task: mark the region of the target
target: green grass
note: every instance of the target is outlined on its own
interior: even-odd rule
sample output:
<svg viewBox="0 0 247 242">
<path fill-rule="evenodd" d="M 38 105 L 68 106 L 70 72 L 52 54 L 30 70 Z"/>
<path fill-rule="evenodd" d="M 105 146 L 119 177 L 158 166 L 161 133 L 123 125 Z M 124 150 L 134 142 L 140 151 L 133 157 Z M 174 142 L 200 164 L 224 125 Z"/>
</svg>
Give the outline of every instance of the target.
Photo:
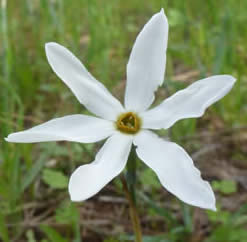
<svg viewBox="0 0 247 242">
<path fill-rule="evenodd" d="M 6 7 L 1 0 L 0 19 L 0 159 L 0 238 L 4 241 L 73 241 L 81 241 L 79 224 L 80 218 L 76 215 L 80 206 L 76 207 L 68 202 L 68 194 L 66 188 L 53 188 L 53 183 L 43 179 L 44 175 L 43 171 L 47 169 L 61 172 L 59 176 L 69 176 L 76 166 L 82 163 L 91 162 L 99 145 L 84 145 L 67 143 L 39 144 L 9 144 L 3 140 L 11 132 L 28 128 L 57 116 L 86 112 L 69 90 L 52 71 L 45 57 L 44 46 L 46 42 L 55 41 L 67 47 L 80 58 L 93 75 L 110 89 L 121 99 L 123 95 L 126 65 L 135 37 L 147 20 L 162 7 L 165 9 L 170 25 L 166 78 L 170 94 L 189 84 L 177 79 L 178 75 L 190 71 L 198 71 L 198 78 L 216 74 L 233 74 L 238 80 L 234 88 L 228 96 L 209 109 L 206 121 L 189 120 L 178 122 L 172 131 L 175 140 L 194 151 L 199 144 L 184 141 L 183 137 L 196 135 L 201 128 L 217 131 L 211 125 L 216 118 L 222 121 L 225 130 L 245 125 L 247 121 L 247 106 L 246 102 L 247 90 L 246 60 L 247 46 L 246 16 L 247 1 L 222 0 L 152 1 L 141 2 L 136 0 L 112 0 L 104 1 L 94 0 L 52 1 L 44 0 L 30 1 L 26 0 L 8 1 Z M 57 201 L 57 208 L 46 216 L 55 218 L 52 225 L 33 226 L 22 224 L 26 221 L 25 206 L 35 203 L 44 204 L 49 197 Z M 165 223 L 169 224 L 170 231 L 165 230 L 164 239 L 169 237 L 169 241 L 180 241 L 191 236 L 191 211 L 183 207 L 182 222 L 176 221 L 169 222 L 164 218 Z M 147 202 L 148 206 L 159 199 L 157 188 L 150 185 L 154 192 L 153 201 Z M 150 215 L 157 216 L 161 208 L 154 207 Z M 54 224 L 63 224 L 67 217 L 70 217 L 62 230 Z M 40 210 L 35 210 L 34 218 L 48 208 L 44 207 Z M 146 241 L 160 241 L 158 238 L 148 236 Z M 218 229 L 224 230 L 225 226 L 217 227 L 215 220 L 212 224 Z M 102 232 L 94 231 L 103 238 L 108 238 Z M 218 239 L 218 233 L 208 238 Z M 196 81 L 196 78 L 189 78 L 189 82 Z M 239 151 L 233 151 L 232 157 Z M 157 227 L 157 236 L 161 231 Z M 70 204 L 66 209 L 64 203 Z M 179 204 L 177 200 L 172 202 Z"/>
</svg>

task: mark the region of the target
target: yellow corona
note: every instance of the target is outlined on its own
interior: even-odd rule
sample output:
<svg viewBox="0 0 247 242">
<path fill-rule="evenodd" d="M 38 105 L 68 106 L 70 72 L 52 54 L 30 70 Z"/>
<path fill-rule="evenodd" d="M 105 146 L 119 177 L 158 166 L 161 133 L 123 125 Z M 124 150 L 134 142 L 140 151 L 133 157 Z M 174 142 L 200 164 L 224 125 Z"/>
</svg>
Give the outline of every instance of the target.
<svg viewBox="0 0 247 242">
<path fill-rule="evenodd" d="M 116 128 L 121 132 L 129 134 L 135 134 L 140 130 L 141 126 L 141 120 L 138 116 L 138 115 L 132 112 L 126 112 L 128 113 L 124 113 L 119 116 L 116 122 Z"/>
</svg>

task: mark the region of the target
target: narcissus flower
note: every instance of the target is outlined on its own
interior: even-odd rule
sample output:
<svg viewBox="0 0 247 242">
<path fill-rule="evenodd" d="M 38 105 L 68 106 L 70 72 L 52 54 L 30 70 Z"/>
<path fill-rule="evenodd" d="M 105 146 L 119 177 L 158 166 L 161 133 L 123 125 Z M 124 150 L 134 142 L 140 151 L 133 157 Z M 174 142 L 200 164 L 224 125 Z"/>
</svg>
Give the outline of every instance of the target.
<svg viewBox="0 0 247 242">
<path fill-rule="evenodd" d="M 215 210 L 215 196 L 208 182 L 202 179 L 199 171 L 194 165 L 192 160 L 183 148 L 174 143 L 159 137 L 150 130 L 168 129 L 177 121 L 186 118 L 198 117 L 202 115 L 207 107 L 217 101 L 228 93 L 234 84 L 235 80 L 231 75 L 218 75 L 200 80 L 173 95 L 154 108 L 148 109 L 154 100 L 154 92 L 163 82 L 166 60 L 166 54 L 168 34 L 168 22 L 163 10 L 162 10 L 150 19 L 138 36 L 132 50 L 127 67 L 127 82 L 124 102 L 124 106 L 99 82 L 92 76 L 75 56 L 64 47 L 56 43 L 46 43 L 46 52 L 47 58 L 53 70 L 71 90 L 82 105 L 98 117 L 79 114 L 57 118 L 22 132 L 12 133 L 5 139 L 10 142 L 28 143 L 50 141 L 60 141 L 64 140 L 85 143 L 95 142 L 108 138 L 96 156 L 95 160 L 91 163 L 78 167 L 72 175 L 69 182 L 69 191 L 72 201 L 84 201 L 97 193 L 124 169 L 133 143 L 136 148 L 137 156 L 156 173 L 162 185 L 170 192 L 186 203 L 203 208 Z"/>
</svg>

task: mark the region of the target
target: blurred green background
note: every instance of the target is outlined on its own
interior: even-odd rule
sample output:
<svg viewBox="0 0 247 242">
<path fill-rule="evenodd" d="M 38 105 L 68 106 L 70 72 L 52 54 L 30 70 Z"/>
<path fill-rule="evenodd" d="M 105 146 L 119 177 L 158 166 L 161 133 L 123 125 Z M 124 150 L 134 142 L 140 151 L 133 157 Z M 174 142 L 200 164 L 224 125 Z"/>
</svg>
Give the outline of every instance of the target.
<svg viewBox="0 0 247 242">
<path fill-rule="evenodd" d="M 92 74 L 106 85 L 122 101 L 124 91 L 126 63 L 136 36 L 148 19 L 163 7 L 168 17 L 170 27 L 165 84 L 157 93 L 157 102 L 200 78 L 214 74 L 231 74 L 238 79 L 232 91 L 222 100 L 208 109 L 205 115 L 198 120 L 190 119 L 178 122 L 170 132 L 172 139 L 185 147 L 201 170 L 204 178 L 210 181 L 216 193 L 218 212 L 216 213 L 188 206 L 180 202 L 162 188 L 153 172 L 140 162 L 138 164 L 137 198 L 145 242 L 218 242 L 247 242 L 247 104 L 247 30 L 247 0 L 189 0 L 185 1 L 159 0 L 142 1 L 134 0 L 75 0 L 71 1 L 61 0 L 0 0 L 0 179 L 0 237 L 2 241 L 55 242 L 85 241 L 96 242 L 133 241 L 132 229 L 128 214 L 128 207 L 119 181 L 116 179 L 93 198 L 83 203 L 75 204 L 70 202 L 67 189 L 68 177 L 78 165 L 92 161 L 101 143 L 84 145 L 79 143 L 59 142 L 32 144 L 10 144 L 3 140 L 9 133 L 31 127 L 55 117 L 86 112 L 69 90 L 53 72 L 49 66 L 45 56 L 44 43 L 52 41 L 57 42 L 69 48 L 87 67 Z M 167 135 L 162 130 L 159 135 Z"/>
</svg>

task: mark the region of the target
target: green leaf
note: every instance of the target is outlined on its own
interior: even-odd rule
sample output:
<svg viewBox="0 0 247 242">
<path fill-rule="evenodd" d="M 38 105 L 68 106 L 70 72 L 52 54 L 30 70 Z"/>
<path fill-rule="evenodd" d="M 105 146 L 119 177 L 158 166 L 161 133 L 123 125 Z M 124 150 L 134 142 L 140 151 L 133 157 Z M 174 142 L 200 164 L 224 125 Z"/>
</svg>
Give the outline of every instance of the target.
<svg viewBox="0 0 247 242">
<path fill-rule="evenodd" d="M 51 242 L 67 242 L 67 240 L 66 240 L 54 229 L 48 226 L 43 224 L 44 225 L 40 225 L 41 230 L 43 231 Z"/>
<path fill-rule="evenodd" d="M 157 205 L 155 202 L 143 193 L 142 192 L 138 192 L 137 194 L 142 201 L 146 202 L 155 213 L 161 215 L 159 216 L 163 216 L 167 223 L 170 224 L 174 224 L 176 223 L 176 219 L 172 213 L 166 209 L 162 207 L 158 206 Z"/>
<path fill-rule="evenodd" d="M 36 242 L 35 236 L 33 230 L 31 230 L 29 229 L 26 233 L 27 241 L 30 242 Z"/>
<path fill-rule="evenodd" d="M 73 229 L 74 233 L 74 238 L 73 242 L 81 242 L 80 223 L 80 214 L 78 209 L 75 204 L 69 201 L 65 201 L 56 209 L 56 213 L 55 218 L 57 223 L 62 224 L 71 225 Z"/>
<path fill-rule="evenodd" d="M 205 242 L 223 242 L 221 241 L 228 242 L 246 242 L 247 235 L 247 231 L 245 229 L 239 228 L 234 228 L 231 226 L 227 226 L 223 225 L 218 227 L 214 230 L 212 232 L 210 236 Z"/>
<path fill-rule="evenodd" d="M 1 213 L 0 214 L 0 237 L 4 242 L 8 242 L 10 241 L 9 238 L 8 231 L 5 221 L 4 215 Z"/>
<path fill-rule="evenodd" d="M 231 216 L 231 214 L 227 211 L 221 211 L 219 207 L 217 213 L 213 211 L 209 210 L 207 212 L 208 216 L 210 221 L 216 223 L 220 222 L 224 224 L 226 224 L 229 220 Z"/>
<path fill-rule="evenodd" d="M 182 209 L 182 213 L 185 226 L 186 231 L 190 233 L 192 232 L 193 228 L 193 224 L 192 220 L 191 209 L 188 205 L 183 203 L 184 202 L 180 202 L 180 203 Z"/>
<path fill-rule="evenodd" d="M 221 181 L 214 181 L 212 184 L 212 185 L 214 189 L 219 191 L 224 194 L 231 194 L 236 192 L 237 190 L 237 185 L 235 181 L 231 180 L 223 180 Z"/>
<path fill-rule="evenodd" d="M 145 185 L 149 186 L 154 189 L 156 189 L 160 188 L 160 184 L 155 173 L 150 169 L 147 169 L 143 170 L 139 179 L 140 179 L 142 184 L 145 186 Z"/>
<path fill-rule="evenodd" d="M 57 189 L 63 189 L 67 188 L 68 184 L 68 177 L 65 176 L 62 172 L 50 169 L 44 169 L 42 179 L 44 182 L 52 188 Z"/>
<path fill-rule="evenodd" d="M 79 212 L 74 203 L 72 203 L 69 201 L 64 201 L 56 210 L 56 214 L 55 216 L 57 223 L 64 224 L 71 224 L 79 221 Z"/>
<path fill-rule="evenodd" d="M 168 15 L 169 17 L 169 25 L 173 27 L 178 26 L 184 23 L 184 19 L 183 12 L 178 10 L 174 8 L 171 8 L 168 14 L 170 15 Z"/>
<path fill-rule="evenodd" d="M 35 162 L 31 169 L 28 172 L 23 180 L 20 191 L 22 192 L 32 183 L 43 167 L 46 161 L 47 156 L 43 154 L 37 162 Z"/>
</svg>

